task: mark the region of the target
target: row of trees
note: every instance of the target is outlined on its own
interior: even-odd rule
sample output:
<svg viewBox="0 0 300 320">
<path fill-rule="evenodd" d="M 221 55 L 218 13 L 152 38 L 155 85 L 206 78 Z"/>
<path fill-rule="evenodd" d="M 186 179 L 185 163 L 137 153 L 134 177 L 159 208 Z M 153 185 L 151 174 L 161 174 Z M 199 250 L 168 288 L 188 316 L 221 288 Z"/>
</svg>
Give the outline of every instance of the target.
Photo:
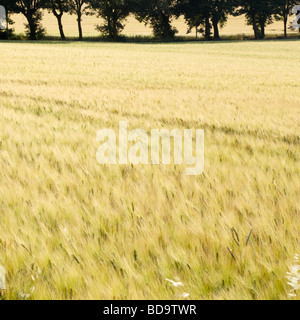
<svg viewBox="0 0 300 320">
<path fill-rule="evenodd" d="M 0 0 L 0 4 L 6 8 L 8 15 L 8 21 L 12 23 L 10 19 L 10 14 L 15 13 L 23 14 L 27 20 L 26 29 L 29 37 L 33 40 L 37 39 L 44 31 L 42 24 L 42 10 L 46 9 L 56 17 L 61 37 L 64 41 L 65 37 L 63 27 L 62 18 L 65 13 L 74 14 L 77 16 L 79 39 L 81 40 L 83 36 L 82 27 L 81 23 L 83 15 L 95 14 L 103 19 L 104 23 L 97 27 L 100 32 L 109 37 L 116 40 L 123 29 L 126 19 L 130 14 L 134 14 L 139 21 L 151 26 L 155 36 L 165 38 L 174 37 L 177 31 L 171 24 L 173 19 L 183 15 L 189 27 L 189 32 L 195 28 L 197 34 L 202 33 L 208 41 L 212 36 L 217 40 L 219 37 L 219 30 L 226 22 L 229 15 L 245 15 L 248 24 L 253 27 L 254 34 L 256 39 L 261 39 L 265 37 L 265 30 L 266 26 L 276 20 L 282 20 L 284 25 L 284 35 L 287 36 L 288 22 L 288 18 L 291 13 L 292 8 L 297 4 L 298 0 Z"/>
</svg>

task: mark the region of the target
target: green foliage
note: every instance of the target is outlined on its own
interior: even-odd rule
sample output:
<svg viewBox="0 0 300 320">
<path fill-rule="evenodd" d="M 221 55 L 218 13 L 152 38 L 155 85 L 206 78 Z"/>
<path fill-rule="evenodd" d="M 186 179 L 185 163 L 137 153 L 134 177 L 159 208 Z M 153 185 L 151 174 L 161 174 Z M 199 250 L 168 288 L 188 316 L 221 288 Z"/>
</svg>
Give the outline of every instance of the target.
<svg viewBox="0 0 300 320">
<path fill-rule="evenodd" d="M 91 4 L 92 8 L 96 11 L 98 16 L 104 20 L 104 25 L 98 25 L 97 28 L 100 32 L 112 39 L 116 40 L 118 38 L 119 34 L 124 28 L 124 22 L 132 10 L 131 1 L 121 0 L 91 0 Z"/>
<path fill-rule="evenodd" d="M 275 12 L 275 19 L 278 20 L 282 20 L 284 23 L 284 34 L 286 38 L 287 36 L 287 25 L 288 17 L 290 14 L 293 7 L 299 3 L 299 1 L 297 0 L 277 0 L 277 4 Z"/>
<path fill-rule="evenodd" d="M 223 27 L 227 20 L 229 14 L 232 13 L 237 2 L 233 0 L 179 0 L 178 5 L 179 9 L 177 14 L 184 14 L 187 23 L 189 27 L 188 33 L 194 28 L 198 31 L 204 34 L 207 41 L 211 35 L 211 28 L 213 25 L 214 31 L 214 38 L 219 38 L 219 26 Z"/>
<path fill-rule="evenodd" d="M 41 38 L 45 34 L 45 30 L 41 24 L 42 17 L 42 13 L 41 9 L 44 8 L 45 0 L 16 0 L 12 1 L 5 1 L 8 6 L 8 10 L 15 13 L 20 13 L 24 15 L 27 21 L 25 25 L 26 31 L 26 35 L 32 40 L 36 40 Z"/>
<path fill-rule="evenodd" d="M 9 27 L 11 26 L 15 23 L 14 22 L 11 18 L 11 13 L 13 12 L 14 8 L 14 2 L 9 0 L 0 0 L 0 5 L 4 6 L 6 11 L 6 18 L 7 26 L 7 30 L 1 30 L 0 33 L 0 39 L 10 39 L 12 38 L 14 33 L 14 29 Z"/>
<path fill-rule="evenodd" d="M 154 36 L 160 38 L 173 38 L 178 31 L 172 25 L 172 20 L 183 15 L 188 25 L 188 33 L 195 28 L 197 33 L 199 32 L 203 34 L 206 40 L 210 40 L 212 33 L 215 39 L 219 39 L 219 28 L 223 27 L 227 20 L 229 15 L 245 15 L 247 23 L 253 27 L 254 33 L 256 39 L 261 39 L 265 37 L 265 29 L 268 24 L 272 23 L 274 19 L 284 21 L 284 33 L 287 37 L 287 22 L 293 6 L 297 4 L 297 0 L 181 0 L 0 0 L 0 4 L 6 8 L 8 13 L 7 20 L 10 13 L 21 13 L 27 18 L 26 33 L 30 39 L 38 39 L 44 34 L 45 30 L 42 26 L 42 9 L 46 9 L 52 12 L 57 19 L 62 40 L 65 39 L 62 22 L 62 17 L 64 13 L 75 14 L 77 18 L 79 37 L 80 41 L 83 37 L 83 33 L 81 24 L 83 15 L 94 14 L 103 19 L 104 23 L 97 26 L 97 29 L 106 36 L 115 40 L 119 38 L 120 34 L 124 28 L 126 19 L 131 12 L 139 21 L 150 25 L 153 30 Z M 13 21 L 8 20 L 10 24 Z"/>
<path fill-rule="evenodd" d="M 253 0 L 240 0 L 239 5 L 240 3 L 241 7 L 238 11 L 239 14 L 245 14 L 248 25 L 252 25 L 256 39 L 263 39 L 265 36 L 265 27 L 273 22 L 273 18 L 277 8 L 278 0 L 259 0 L 261 1 Z"/>
<path fill-rule="evenodd" d="M 69 0 L 69 13 L 71 14 L 75 14 L 77 15 L 77 19 L 79 36 L 79 40 L 82 40 L 83 36 L 82 25 L 81 26 L 82 17 L 85 13 L 86 15 L 90 14 L 89 10 L 90 8 L 89 3 L 90 5 L 90 1 L 88 0 Z"/>
<path fill-rule="evenodd" d="M 135 13 L 138 20 L 146 24 L 150 24 L 153 30 L 154 36 L 162 38 L 173 38 L 178 31 L 173 27 L 171 26 L 171 22 L 172 18 L 176 16 L 178 12 L 176 0 L 136 0 L 136 6 Z"/>
<path fill-rule="evenodd" d="M 49 10 L 47 11 L 51 11 L 56 18 L 58 22 L 59 29 L 62 41 L 63 40 L 65 40 L 65 35 L 63 30 L 62 19 L 63 14 L 69 12 L 71 9 L 70 1 L 68 0 L 45 0 L 45 8 Z"/>
</svg>

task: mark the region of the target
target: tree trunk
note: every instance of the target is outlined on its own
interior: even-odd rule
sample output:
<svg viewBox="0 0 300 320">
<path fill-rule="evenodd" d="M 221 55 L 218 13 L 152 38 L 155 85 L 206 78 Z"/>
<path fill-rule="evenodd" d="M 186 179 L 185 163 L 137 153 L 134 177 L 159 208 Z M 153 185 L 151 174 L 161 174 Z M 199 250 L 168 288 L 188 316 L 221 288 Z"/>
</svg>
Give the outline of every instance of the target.
<svg viewBox="0 0 300 320">
<path fill-rule="evenodd" d="M 205 19 L 205 38 L 206 40 L 210 40 L 211 28 L 210 19 L 209 21 L 209 17 L 208 15 Z"/>
<path fill-rule="evenodd" d="M 62 15 L 64 14 L 61 14 L 56 16 L 58 23 L 60 35 L 62 40 L 65 40 L 65 36 L 62 23 Z"/>
<path fill-rule="evenodd" d="M 77 15 L 78 28 L 79 36 L 79 40 L 81 41 L 83 37 L 82 33 L 81 18 L 82 14 L 81 16 L 81 12 L 78 12 Z"/>
<path fill-rule="evenodd" d="M 253 23 L 253 28 L 256 41 L 257 40 L 261 39 L 260 38 L 260 34 L 259 29 L 255 21 L 253 21 L 252 25 Z"/>
<path fill-rule="evenodd" d="M 288 20 L 286 15 L 284 13 L 284 37 L 287 38 L 287 20 Z"/>
<path fill-rule="evenodd" d="M 6 30 L 8 34 L 9 26 L 9 14 L 7 9 L 6 12 Z"/>
<path fill-rule="evenodd" d="M 111 19 L 109 16 L 107 22 L 108 31 L 108 35 L 111 40 L 113 37 L 113 31 Z"/>
<path fill-rule="evenodd" d="M 118 35 L 117 25 L 117 21 L 114 20 L 113 23 L 113 40 L 116 41 L 117 41 Z"/>
<path fill-rule="evenodd" d="M 162 14 L 162 25 L 163 31 L 162 29 L 162 34 L 164 38 L 170 37 L 171 35 L 170 21 L 169 16 L 168 16 L 163 13 Z"/>
<path fill-rule="evenodd" d="M 26 17 L 28 22 L 29 30 L 29 34 L 30 40 L 35 40 L 37 39 L 36 34 L 36 24 L 33 17 L 31 15 L 27 15 Z"/>
<path fill-rule="evenodd" d="M 218 21 L 215 19 L 213 19 L 213 24 L 214 34 L 214 38 L 215 40 L 219 40 L 220 38 L 219 32 Z"/>
<path fill-rule="evenodd" d="M 260 29 L 260 39 L 264 39 L 265 37 L 265 25 L 263 24 L 261 24 Z"/>
</svg>

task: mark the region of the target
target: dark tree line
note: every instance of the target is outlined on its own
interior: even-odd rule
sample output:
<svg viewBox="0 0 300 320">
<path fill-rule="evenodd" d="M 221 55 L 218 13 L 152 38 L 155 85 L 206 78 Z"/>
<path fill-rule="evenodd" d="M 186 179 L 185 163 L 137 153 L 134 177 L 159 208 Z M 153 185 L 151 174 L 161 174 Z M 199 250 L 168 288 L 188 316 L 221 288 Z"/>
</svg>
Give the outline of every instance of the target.
<svg viewBox="0 0 300 320">
<path fill-rule="evenodd" d="M 61 38 L 64 40 L 65 36 L 63 26 L 63 15 L 67 13 L 76 15 L 78 27 L 79 40 L 83 38 L 82 21 L 83 15 L 94 14 L 103 19 L 103 24 L 96 27 L 104 35 L 116 40 L 125 26 L 126 18 L 132 13 L 139 21 L 150 25 L 156 37 L 167 38 L 173 38 L 178 31 L 172 25 L 172 20 L 177 18 L 183 14 L 189 28 L 188 32 L 194 29 L 196 30 L 196 36 L 202 33 L 207 40 L 212 38 L 219 39 L 219 31 L 224 25 L 230 15 L 245 15 L 247 23 L 252 26 L 256 40 L 265 38 L 265 30 L 266 26 L 276 20 L 282 20 L 284 27 L 284 35 L 287 36 L 288 24 L 288 18 L 291 13 L 293 6 L 297 4 L 297 0 L 0 0 L 0 5 L 6 7 L 8 22 L 13 23 L 10 18 L 12 13 L 16 13 L 23 14 L 27 22 L 25 26 L 28 37 L 33 40 L 39 38 L 45 31 L 42 25 L 43 10 L 46 9 L 56 17 Z"/>
</svg>

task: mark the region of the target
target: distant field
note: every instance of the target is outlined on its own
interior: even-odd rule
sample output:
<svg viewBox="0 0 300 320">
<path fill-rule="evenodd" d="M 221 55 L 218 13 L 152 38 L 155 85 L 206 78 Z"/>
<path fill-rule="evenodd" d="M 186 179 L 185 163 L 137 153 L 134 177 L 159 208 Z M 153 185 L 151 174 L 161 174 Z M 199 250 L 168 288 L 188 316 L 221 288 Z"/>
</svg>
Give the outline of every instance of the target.
<svg viewBox="0 0 300 320">
<path fill-rule="evenodd" d="M 244 42 L 232 43 L 158 44 L 64 43 L 1 43 L 0 80 L 0 262 L 7 270 L 7 289 L 4 298 L 16 299 L 176 299 L 178 293 L 189 293 L 191 299 L 287 299 L 289 288 L 285 277 L 295 253 L 300 251 L 300 165 L 300 75 L 296 72 L 300 54 L 300 41 Z M 119 120 L 129 120 L 129 128 L 201 128 L 205 129 L 205 173 L 201 176 L 189 177 L 184 174 L 184 166 L 100 166 L 95 159 L 99 144 L 96 140 L 97 130 L 104 128 L 117 129 Z M 185 286 L 180 290 L 171 286 L 164 278 L 179 279 Z M 232 235 L 232 227 L 238 233 L 240 247 Z M 253 234 L 244 245 L 252 228 Z M 234 260 L 227 248 L 232 249 Z"/>
<path fill-rule="evenodd" d="M 230 17 L 225 27 L 220 32 L 220 36 L 228 36 L 240 34 L 251 35 L 253 34 L 252 27 L 247 25 L 243 16 L 238 17 Z M 144 35 L 151 35 L 152 31 L 149 27 L 139 22 L 132 16 L 130 16 L 126 24 L 123 34 L 129 36 Z M 95 26 L 101 23 L 101 19 L 99 19 L 94 16 L 83 16 L 83 32 L 86 37 L 92 37 L 97 36 L 101 33 L 95 30 Z M 65 15 L 63 18 L 64 29 L 67 37 L 75 37 L 78 35 L 77 30 L 77 23 L 75 15 Z M 49 36 L 59 36 L 56 18 L 45 10 L 43 24 L 46 29 Z M 266 32 L 270 35 L 283 35 L 283 23 L 277 21 L 267 27 Z M 173 20 L 173 24 L 179 31 L 178 35 L 182 36 L 186 35 L 187 29 L 188 29 L 183 17 L 177 20 Z M 16 15 L 12 17 L 16 22 L 14 26 L 17 33 L 24 33 L 24 24 L 26 21 L 22 15 Z M 289 30 L 289 34 L 297 34 L 293 31 Z"/>
</svg>

